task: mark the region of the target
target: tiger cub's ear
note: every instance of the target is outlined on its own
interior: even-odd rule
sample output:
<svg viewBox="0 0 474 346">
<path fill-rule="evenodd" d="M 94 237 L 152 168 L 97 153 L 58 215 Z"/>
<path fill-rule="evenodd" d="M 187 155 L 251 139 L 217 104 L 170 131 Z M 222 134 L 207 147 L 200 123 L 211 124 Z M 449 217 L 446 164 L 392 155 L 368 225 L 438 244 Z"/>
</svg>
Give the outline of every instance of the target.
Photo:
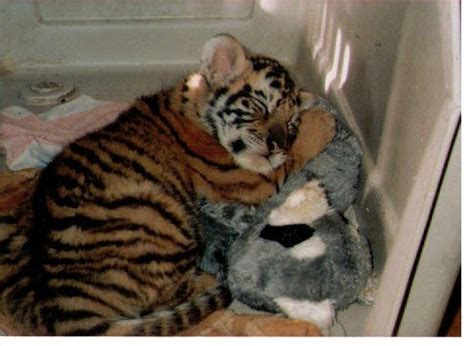
<svg viewBox="0 0 474 346">
<path fill-rule="evenodd" d="M 244 47 L 233 37 L 227 34 L 219 34 L 208 40 L 204 45 L 201 57 L 202 67 L 202 72 L 212 87 L 217 88 L 227 84 L 241 75 L 249 66 L 249 64 Z"/>
</svg>

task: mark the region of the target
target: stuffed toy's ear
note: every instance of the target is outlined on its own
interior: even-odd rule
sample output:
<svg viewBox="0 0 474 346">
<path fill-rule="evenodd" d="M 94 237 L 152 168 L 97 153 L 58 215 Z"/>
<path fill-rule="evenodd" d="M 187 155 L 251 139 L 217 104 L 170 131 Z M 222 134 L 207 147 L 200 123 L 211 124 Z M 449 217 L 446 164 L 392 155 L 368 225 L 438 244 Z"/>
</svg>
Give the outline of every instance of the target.
<svg viewBox="0 0 474 346">
<path fill-rule="evenodd" d="M 314 107 L 317 97 L 313 94 L 309 92 L 302 90 L 301 89 L 299 94 L 301 103 L 300 104 L 300 110 L 306 110 L 310 108 Z"/>
<path fill-rule="evenodd" d="M 221 86 L 226 84 L 242 74 L 247 68 L 249 64 L 244 47 L 233 36 L 226 34 L 220 34 L 213 37 L 206 42 L 203 48 L 201 59 L 202 64 L 201 68 L 204 75 L 213 88 Z"/>
</svg>

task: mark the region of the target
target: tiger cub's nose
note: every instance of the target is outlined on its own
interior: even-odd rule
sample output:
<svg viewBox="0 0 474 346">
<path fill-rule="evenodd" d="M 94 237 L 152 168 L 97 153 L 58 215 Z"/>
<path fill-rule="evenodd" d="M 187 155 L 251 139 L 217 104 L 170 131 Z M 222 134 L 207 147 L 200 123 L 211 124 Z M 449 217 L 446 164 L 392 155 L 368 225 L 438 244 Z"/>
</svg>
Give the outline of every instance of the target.
<svg viewBox="0 0 474 346">
<path fill-rule="evenodd" d="M 285 130 L 281 125 L 277 124 L 272 127 L 268 132 L 268 136 L 266 142 L 267 142 L 267 146 L 270 151 L 277 149 L 286 149 L 287 141 L 286 131 Z"/>
</svg>

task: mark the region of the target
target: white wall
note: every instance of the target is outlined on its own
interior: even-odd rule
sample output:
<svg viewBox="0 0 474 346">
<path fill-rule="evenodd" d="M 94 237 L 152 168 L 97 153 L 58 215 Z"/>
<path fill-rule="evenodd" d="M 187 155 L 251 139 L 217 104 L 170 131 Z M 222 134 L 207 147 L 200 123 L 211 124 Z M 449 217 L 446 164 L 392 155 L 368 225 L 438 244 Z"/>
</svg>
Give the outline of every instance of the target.
<svg viewBox="0 0 474 346">
<path fill-rule="evenodd" d="M 128 65 L 197 64 L 203 42 L 216 33 L 231 32 L 250 46 L 294 64 L 305 22 L 305 1 L 245 0 L 224 0 L 220 1 L 208 0 L 100 0 L 0 0 L 0 64 L 3 70 L 15 71 L 43 66 L 89 66 L 123 64 Z"/>
<path fill-rule="evenodd" d="M 393 332 L 400 314 L 415 259 L 426 230 L 439 182 L 460 116 L 460 43 L 459 2 L 448 2 L 342 2 L 322 1 L 308 24 L 307 35 L 308 52 L 317 85 L 336 104 L 359 137 L 365 150 L 363 191 L 360 200 L 360 213 L 367 222 L 366 228 L 373 245 L 376 267 L 381 276 L 381 283 L 374 307 L 370 313 L 365 332 L 372 335 L 389 335 Z M 443 236 L 450 239 L 453 232 L 460 235 L 459 220 L 447 220 L 454 229 L 444 229 Z M 439 278 L 436 284 L 451 286 L 455 282 Z M 459 251 L 459 247 L 444 250 L 450 254 Z M 452 264 L 452 272 L 457 272 L 456 263 Z M 460 199 L 459 193 L 451 196 Z"/>
</svg>

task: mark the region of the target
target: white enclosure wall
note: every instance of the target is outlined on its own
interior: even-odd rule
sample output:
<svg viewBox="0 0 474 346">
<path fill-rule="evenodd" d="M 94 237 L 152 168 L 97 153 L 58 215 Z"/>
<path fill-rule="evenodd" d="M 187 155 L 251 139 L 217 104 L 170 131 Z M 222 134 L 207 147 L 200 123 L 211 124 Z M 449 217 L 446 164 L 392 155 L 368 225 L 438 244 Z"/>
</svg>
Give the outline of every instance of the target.
<svg viewBox="0 0 474 346">
<path fill-rule="evenodd" d="M 360 140 L 365 152 L 363 182 L 358 208 L 362 229 L 371 239 L 380 286 L 373 307 L 354 306 L 338 315 L 349 335 L 432 335 L 436 333 L 460 265 L 460 146 L 459 141 L 460 103 L 460 5 L 458 1 L 420 2 L 395 1 L 233 0 L 0 0 L 0 108 L 24 102 L 18 97 L 18 90 L 30 82 L 53 79 L 73 83 L 79 92 L 106 99 L 127 100 L 175 82 L 188 70 L 198 65 L 201 47 L 205 40 L 216 33 L 230 32 L 254 50 L 274 56 L 287 64 L 300 84 L 329 98 L 341 112 Z"/>
<path fill-rule="evenodd" d="M 321 88 L 340 109 L 363 144 L 365 151 L 365 182 L 360 202 L 360 210 L 373 245 L 376 267 L 381 275 L 381 283 L 374 306 L 369 315 L 363 330 L 368 334 L 385 335 L 393 333 L 396 323 L 400 322 L 400 332 L 409 327 L 411 335 L 435 334 L 460 264 L 460 170 L 457 171 L 456 186 L 451 186 L 447 192 L 450 203 L 443 228 L 439 248 L 428 258 L 424 257 L 426 268 L 436 268 L 436 274 L 421 282 L 415 279 L 413 289 L 421 290 L 424 303 L 415 310 L 411 304 L 418 304 L 412 299 L 408 300 L 407 314 L 402 316 L 401 306 L 420 245 L 425 233 L 447 155 L 450 149 L 460 116 L 460 41 L 459 4 L 455 2 L 323 2 L 314 13 L 315 19 L 309 19 L 307 52 L 311 53 L 310 64 Z M 429 231 L 425 247 L 431 246 Z M 433 314 L 431 304 L 438 307 L 437 314 Z M 436 218 L 432 218 L 432 229 L 437 227 Z"/>
</svg>

